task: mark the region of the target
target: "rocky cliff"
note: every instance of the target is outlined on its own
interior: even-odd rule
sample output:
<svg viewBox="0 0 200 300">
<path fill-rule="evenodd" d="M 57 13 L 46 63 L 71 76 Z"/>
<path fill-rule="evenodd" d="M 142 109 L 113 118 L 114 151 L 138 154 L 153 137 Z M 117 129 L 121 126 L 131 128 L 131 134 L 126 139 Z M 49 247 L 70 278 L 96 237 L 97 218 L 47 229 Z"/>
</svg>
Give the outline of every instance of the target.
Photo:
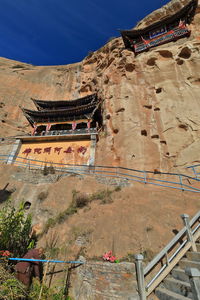
<svg viewBox="0 0 200 300">
<path fill-rule="evenodd" d="M 97 145 L 96 164 L 123 166 L 148 170 L 186 172 L 185 167 L 199 161 L 200 133 L 200 103 L 199 99 L 200 83 L 200 12 L 198 8 L 191 26 L 191 34 L 189 38 L 185 38 L 154 48 L 135 57 L 134 53 L 125 49 L 121 38 L 115 38 L 97 51 L 89 54 L 83 61 L 76 64 L 63 66 L 35 66 L 2 58 L 0 60 L 0 137 L 5 138 L 12 136 L 26 134 L 30 129 L 19 107 L 33 108 L 31 98 L 54 100 L 75 99 L 97 91 L 102 99 L 103 126 Z M 56 232 L 59 232 L 60 246 L 65 245 L 72 256 L 79 251 L 82 246 L 87 248 L 87 255 L 91 257 L 98 256 L 111 248 L 114 240 L 116 254 L 122 257 L 131 252 L 142 252 L 146 249 L 159 250 L 172 235 L 172 229 L 181 227 L 181 222 L 174 217 L 181 213 L 194 214 L 199 207 L 195 194 L 167 191 L 156 188 L 129 185 L 117 191 L 109 182 L 105 184 L 99 183 L 92 178 L 44 177 L 21 170 L 3 167 L 1 171 L 1 180 L 2 188 L 8 181 L 15 189 L 14 196 L 17 202 L 22 200 L 30 202 L 35 224 L 43 225 L 69 207 L 74 187 L 91 195 L 103 190 L 112 189 L 112 203 L 107 200 L 103 203 L 95 201 L 72 216 L 66 222 L 56 225 Z M 169 5 L 145 18 L 137 26 L 145 26 L 161 17 L 163 10 L 166 16 L 176 11 L 186 0 L 172 0 Z M 0 153 L 8 153 L 11 145 L 6 139 L 0 145 Z M 158 217 L 162 218 L 162 226 Z"/>
<path fill-rule="evenodd" d="M 103 115 L 104 123 L 97 147 L 96 163 L 126 166 L 142 169 L 169 171 L 175 168 L 183 167 L 199 161 L 198 149 L 200 145 L 199 96 L 200 80 L 199 76 L 200 28 L 200 14 L 198 9 L 191 26 L 191 36 L 152 49 L 135 57 L 133 52 L 125 49 L 121 38 L 114 39 L 97 51 L 89 55 L 81 62 L 76 64 L 63 66 L 50 66 L 40 67 L 0 58 L 0 101 L 1 109 L 0 116 L 2 124 L 0 131 L 2 137 L 28 132 L 27 123 L 20 110 L 19 105 L 31 108 L 32 104 L 31 97 L 42 99 L 74 99 L 97 91 L 103 99 Z M 169 3 L 168 7 L 155 12 L 140 22 L 139 26 L 143 26 L 154 21 L 165 11 L 176 11 L 177 7 L 186 2 L 174 0 Z"/>
</svg>

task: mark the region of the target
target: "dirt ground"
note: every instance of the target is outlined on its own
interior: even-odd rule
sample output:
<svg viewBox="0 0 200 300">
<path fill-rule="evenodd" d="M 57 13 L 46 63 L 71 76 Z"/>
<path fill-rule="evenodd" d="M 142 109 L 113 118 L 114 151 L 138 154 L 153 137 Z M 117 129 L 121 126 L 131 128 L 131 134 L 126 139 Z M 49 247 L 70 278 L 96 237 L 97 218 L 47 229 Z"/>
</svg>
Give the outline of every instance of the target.
<svg viewBox="0 0 200 300">
<path fill-rule="evenodd" d="M 94 178 L 89 176 L 82 178 L 74 176 L 63 177 L 54 182 L 48 182 L 48 178 L 43 175 L 39 179 L 39 175 L 30 172 L 23 174 L 21 169 L 15 167 L 1 166 L 1 189 L 3 189 L 8 182 L 7 192 L 11 191 L 11 199 L 17 206 L 20 201 L 30 201 L 31 205 L 30 212 L 33 217 L 33 223 L 38 233 L 40 233 L 50 219 L 58 220 L 49 231 L 40 238 L 39 244 L 45 246 L 49 244 L 51 248 L 58 250 L 60 259 L 65 257 L 74 258 L 80 253 L 89 258 L 101 257 L 107 251 L 112 250 L 118 258 L 129 258 L 131 254 L 144 253 L 149 259 L 163 248 L 174 236 L 175 232 L 183 227 L 182 220 L 179 215 L 186 213 L 191 217 L 195 215 L 200 208 L 199 193 L 185 192 L 176 190 L 137 183 L 131 183 L 127 186 L 123 187 L 112 185 L 108 182 L 105 184 L 100 183 Z M 62 213 L 71 205 L 74 193 L 90 200 L 81 208 L 77 207 L 77 212 L 70 213 L 68 217 L 61 220 L 57 217 Z M 46 182 L 42 183 L 33 183 L 33 177 L 37 177 L 39 182 L 45 178 Z M 42 199 L 41 193 L 44 194 Z"/>
</svg>

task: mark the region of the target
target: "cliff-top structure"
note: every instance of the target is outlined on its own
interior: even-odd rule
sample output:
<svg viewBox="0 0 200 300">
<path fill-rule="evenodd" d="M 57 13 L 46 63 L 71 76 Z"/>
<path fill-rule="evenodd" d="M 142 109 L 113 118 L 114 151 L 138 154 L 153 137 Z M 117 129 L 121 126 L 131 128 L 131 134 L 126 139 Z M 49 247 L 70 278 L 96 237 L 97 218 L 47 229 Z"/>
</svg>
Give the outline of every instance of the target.
<svg viewBox="0 0 200 300">
<path fill-rule="evenodd" d="M 180 38 L 190 36 L 190 31 L 187 25 L 189 25 L 192 21 L 196 10 L 197 4 L 197 0 L 191 0 L 176 12 L 173 12 L 173 14 L 165 17 L 160 20 L 148 25 L 144 28 L 135 28 L 131 30 L 121 31 L 122 37 L 126 48 L 131 49 L 135 52 L 135 54 L 139 53 L 154 47 L 167 43 L 171 41 L 176 41 Z"/>
</svg>

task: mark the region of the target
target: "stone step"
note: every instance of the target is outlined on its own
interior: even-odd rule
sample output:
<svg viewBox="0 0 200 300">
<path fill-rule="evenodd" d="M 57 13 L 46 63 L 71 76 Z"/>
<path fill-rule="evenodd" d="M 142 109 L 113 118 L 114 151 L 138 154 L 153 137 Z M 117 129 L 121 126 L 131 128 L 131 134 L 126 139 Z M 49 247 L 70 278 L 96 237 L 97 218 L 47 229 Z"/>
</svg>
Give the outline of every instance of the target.
<svg viewBox="0 0 200 300">
<path fill-rule="evenodd" d="M 177 293 L 185 297 L 192 299 L 192 296 L 191 287 L 189 283 L 178 280 L 171 277 L 167 278 L 163 281 L 163 283 L 164 287 L 169 290 L 173 292 Z"/>
<path fill-rule="evenodd" d="M 178 267 L 174 268 L 171 272 L 172 277 L 178 280 L 182 280 L 181 281 L 189 283 L 189 278 L 186 274 L 184 270 Z"/>
<path fill-rule="evenodd" d="M 196 269 L 200 270 L 200 262 L 198 262 L 186 259 L 181 259 L 179 262 L 179 267 L 185 270 L 186 267 L 198 268 Z"/>
<path fill-rule="evenodd" d="M 187 300 L 190 298 L 186 297 L 185 297 L 181 295 L 168 290 L 162 287 L 158 287 L 155 292 L 155 293 L 158 298 L 158 299 L 163 300 Z"/>
<path fill-rule="evenodd" d="M 197 252 L 198 250 L 200 253 L 200 243 L 196 243 L 197 248 Z"/>
<path fill-rule="evenodd" d="M 186 255 L 188 260 L 197 261 L 195 262 L 200 262 L 200 252 L 195 252 L 191 251 L 191 252 L 188 251 Z"/>
</svg>

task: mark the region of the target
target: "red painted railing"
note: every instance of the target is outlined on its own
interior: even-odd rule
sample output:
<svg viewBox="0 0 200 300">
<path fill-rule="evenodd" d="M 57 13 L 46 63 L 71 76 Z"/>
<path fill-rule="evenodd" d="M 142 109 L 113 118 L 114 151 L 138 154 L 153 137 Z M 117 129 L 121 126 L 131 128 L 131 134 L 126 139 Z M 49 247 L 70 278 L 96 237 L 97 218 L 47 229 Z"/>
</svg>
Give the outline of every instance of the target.
<svg viewBox="0 0 200 300">
<path fill-rule="evenodd" d="M 153 39 L 150 39 L 146 40 L 143 38 L 142 37 L 142 41 L 136 44 L 133 44 L 132 47 L 133 47 L 135 52 L 137 53 L 142 52 L 150 48 L 169 42 L 173 40 L 175 40 L 182 36 L 185 36 L 190 34 L 190 30 L 184 25 L 183 25 L 175 28 L 162 35 L 160 35 L 157 37 Z"/>
</svg>

